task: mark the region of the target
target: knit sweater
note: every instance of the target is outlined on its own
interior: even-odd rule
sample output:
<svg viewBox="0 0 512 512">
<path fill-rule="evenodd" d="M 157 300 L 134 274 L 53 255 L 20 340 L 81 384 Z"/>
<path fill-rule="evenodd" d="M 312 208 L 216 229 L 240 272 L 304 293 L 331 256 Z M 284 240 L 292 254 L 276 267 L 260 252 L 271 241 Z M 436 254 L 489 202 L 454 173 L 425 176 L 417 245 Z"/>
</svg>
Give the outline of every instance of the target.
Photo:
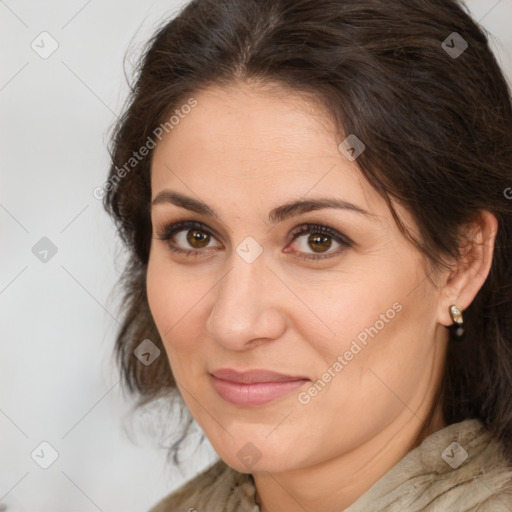
<svg viewBox="0 0 512 512">
<path fill-rule="evenodd" d="M 351 505 L 343 512 L 512 512 L 512 467 L 503 456 L 501 446 L 479 420 L 471 419 L 445 427 L 424 439 L 421 444 L 406 454 L 402 459 Z M 237 472 L 220 460 L 155 505 L 149 512 L 261 512 L 255 501 L 256 489 L 251 475 Z"/>
</svg>

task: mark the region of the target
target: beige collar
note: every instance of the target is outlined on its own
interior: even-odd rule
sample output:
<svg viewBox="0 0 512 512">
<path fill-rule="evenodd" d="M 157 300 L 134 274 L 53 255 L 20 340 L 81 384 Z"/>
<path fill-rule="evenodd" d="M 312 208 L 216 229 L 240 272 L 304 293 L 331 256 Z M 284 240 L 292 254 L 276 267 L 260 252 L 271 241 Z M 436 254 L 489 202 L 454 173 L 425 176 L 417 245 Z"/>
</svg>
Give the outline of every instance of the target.
<svg viewBox="0 0 512 512">
<path fill-rule="evenodd" d="M 474 419 L 451 425 L 429 436 L 417 447 L 412 450 L 344 512 L 512 512 L 512 468 L 501 453 L 501 445 L 495 441 L 479 420 Z M 175 512 L 176 510 L 206 512 L 261 512 L 255 501 L 256 489 L 251 475 L 237 472 L 221 461 L 213 465 L 156 505 L 148 512 Z"/>
</svg>

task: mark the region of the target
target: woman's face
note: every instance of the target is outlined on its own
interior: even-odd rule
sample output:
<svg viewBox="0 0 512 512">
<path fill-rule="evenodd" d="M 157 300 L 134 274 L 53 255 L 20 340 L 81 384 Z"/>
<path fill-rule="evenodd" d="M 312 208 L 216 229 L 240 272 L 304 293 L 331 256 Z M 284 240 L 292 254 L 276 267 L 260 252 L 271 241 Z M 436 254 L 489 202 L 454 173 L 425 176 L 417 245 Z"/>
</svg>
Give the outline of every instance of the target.
<svg viewBox="0 0 512 512">
<path fill-rule="evenodd" d="M 357 165 L 337 148 L 342 141 L 324 110 L 291 93 L 266 93 L 242 85 L 226 89 L 211 88 L 195 96 L 197 103 L 158 144 L 153 155 L 151 176 L 153 233 L 147 277 L 148 301 L 183 399 L 221 458 L 240 472 L 281 471 L 310 466 L 367 446 L 360 464 L 369 463 L 374 449 L 407 429 L 419 432 L 428 414 L 441 372 L 447 333 L 438 320 L 440 292 L 428 279 L 419 252 L 404 239 L 384 201 L 360 175 Z M 411 218 L 400 207 L 396 208 L 408 227 L 415 229 Z M 192 221 L 193 225 L 181 225 L 173 234 L 172 225 Z"/>
</svg>

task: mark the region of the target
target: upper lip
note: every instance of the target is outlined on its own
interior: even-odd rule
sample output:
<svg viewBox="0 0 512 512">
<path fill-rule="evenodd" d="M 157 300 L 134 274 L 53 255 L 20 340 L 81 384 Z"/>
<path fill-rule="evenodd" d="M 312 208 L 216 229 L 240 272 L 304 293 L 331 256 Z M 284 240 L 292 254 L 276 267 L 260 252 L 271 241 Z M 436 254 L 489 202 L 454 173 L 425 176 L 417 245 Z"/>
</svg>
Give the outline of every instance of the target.
<svg viewBox="0 0 512 512">
<path fill-rule="evenodd" d="M 276 382 L 284 382 L 302 380 L 310 380 L 306 377 L 302 376 L 295 376 L 287 375 L 267 370 L 258 369 L 239 372 L 233 369 L 222 368 L 211 372 L 214 377 L 231 382 L 245 384 Z"/>
</svg>

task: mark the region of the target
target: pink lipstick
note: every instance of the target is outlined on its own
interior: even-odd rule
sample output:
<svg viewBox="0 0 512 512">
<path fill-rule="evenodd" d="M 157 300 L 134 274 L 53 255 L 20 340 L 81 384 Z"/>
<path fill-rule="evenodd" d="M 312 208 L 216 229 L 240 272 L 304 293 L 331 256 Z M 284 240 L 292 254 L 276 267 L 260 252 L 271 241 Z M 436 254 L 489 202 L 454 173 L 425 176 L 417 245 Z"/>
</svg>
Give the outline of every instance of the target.
<svg viewBox="0 0 512 512">
<path fill-rule="evenodd" d="M 230 369 L 219 369 L 210 373 L 213 385 L 218 394 L 225 400 L 235 405 L 246 407 L 264 405 L 281 397 L 300 387 L 305 383 L 309 381 L 308 377 L 286 375 L 266 370 L 253 370 L 240 372 Z"/>
</svg>

